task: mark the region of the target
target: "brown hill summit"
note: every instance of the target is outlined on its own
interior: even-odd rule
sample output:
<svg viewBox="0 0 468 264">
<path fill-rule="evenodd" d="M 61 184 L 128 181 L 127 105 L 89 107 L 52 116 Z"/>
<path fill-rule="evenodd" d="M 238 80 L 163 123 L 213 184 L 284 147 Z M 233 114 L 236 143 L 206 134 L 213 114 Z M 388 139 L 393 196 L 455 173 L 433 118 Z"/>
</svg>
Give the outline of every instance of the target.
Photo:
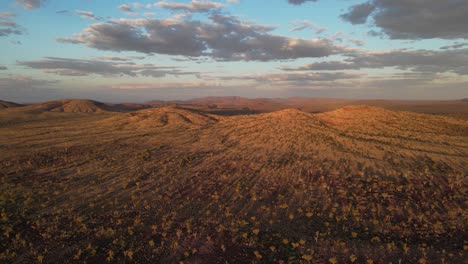
<svg viewBox="0 0 468 264">
<path fill-rule="evenodd" d="M 13 108 L 17 107 L 21 107 L 23 105 L 12 102 L 0 100 L 0 109 Z"/>
<path fill-rule="evenodd" d="M 108 125 L 131 128 L 138 128 L 142 129 L 163 127 L 170 126 L 168 127 L 188 126 L 195 127 L 204 126 L 215 123 L 219 120 L 211 115 L 198 111 L 175 106 L 164 106 L 156 108 L 147 109 L 125 114 L 119 115 L 105 120 L 101 123 Z"/>
<path fill-rule="evenodd" d="M 109 106 L 103 103 L 91 100 L 77 99 L 67 99 L 63 100 L 52 101 L 36 104 L 26 106 L 16 109 L 16 110 L 27 113 L 34 113 L 53 112 L 76 113 L 96 113 L 100 112 L 113 111 L 112 107 Z"/>
</svg>

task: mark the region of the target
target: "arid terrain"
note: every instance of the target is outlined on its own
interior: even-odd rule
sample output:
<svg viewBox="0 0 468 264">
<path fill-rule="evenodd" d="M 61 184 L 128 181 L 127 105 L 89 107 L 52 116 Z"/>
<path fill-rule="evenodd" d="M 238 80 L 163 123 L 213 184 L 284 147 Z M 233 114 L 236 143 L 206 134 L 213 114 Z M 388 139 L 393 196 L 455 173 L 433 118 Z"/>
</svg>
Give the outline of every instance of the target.
<svg viewBox="0 0 468 264">
<path fill-rule="evenodd" d="M 322 98 L 293 97 L 289 98 L 262 98 L 254 99 L 232 96 L 223 96 L 219 97 L 207 97 L 189 100 L 179 101 L 150 101 L 143 105 L 150 105 L 157 106 L 171 104 L 178 104 L 190 108 L 198 109 L 212 113 L 229 115 L 234 114 L 259 113 L 270 112 L 294 108 L 305 112 L 316 113 L 331 111 L 347 106 L 354 105 L 365 105 L 385 108 L 389 110 L 402 111 L 410 111 L 419 113 L 445 115 L 464 119 L 468 120 L 468 99 L 456 100 L 365 100 L 342 99 Z"/>
<path fill-rule="evenodd" d="M 379 101 L 300 98 L 280 99 L 250 99 L 231 97 L 168 102 L 150 102 L 143 104 L 108 104 L 87 100 L 64 100 L 24 106 L 2 101 L 0 112 L 0 263 L 107 263 L 338 263 L 463 263 L 467 258 L 467 241 L 468 101 Z"/>
</svg>

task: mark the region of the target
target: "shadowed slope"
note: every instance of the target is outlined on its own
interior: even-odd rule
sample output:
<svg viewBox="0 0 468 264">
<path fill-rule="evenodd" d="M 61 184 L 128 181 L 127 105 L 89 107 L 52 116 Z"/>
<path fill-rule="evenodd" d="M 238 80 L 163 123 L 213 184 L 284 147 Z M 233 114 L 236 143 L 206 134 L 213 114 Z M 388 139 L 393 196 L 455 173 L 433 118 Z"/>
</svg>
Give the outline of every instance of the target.
<svg viewBox="0 0 468 264">
<path fill-rule="evenodd" d="M 21 107 L 22 105 L 20 104 L 16 104 L 18 103 L 11 102 L 0 100 L 0 109 L 13 108 L 17 107 Z"/>
</svg>

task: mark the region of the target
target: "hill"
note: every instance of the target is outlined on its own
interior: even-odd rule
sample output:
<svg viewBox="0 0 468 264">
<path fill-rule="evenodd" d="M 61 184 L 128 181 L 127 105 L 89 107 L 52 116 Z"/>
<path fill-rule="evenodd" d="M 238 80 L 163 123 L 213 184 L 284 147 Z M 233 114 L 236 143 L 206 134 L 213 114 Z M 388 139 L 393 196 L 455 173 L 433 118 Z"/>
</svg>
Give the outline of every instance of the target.
<svg viewBox="0 0 468 264">
<path fill-rule="evenodd" d="M 145 129 L 149 128 L 166 127 L 166 126 L 173 127 L 186 126 L 184 127 L 193 126 L 197 127 L 200 126 L 205 126 L 219 121 L 214 117 L 205 113 L 193 110 L 175 106 L 164 106 L 162 107 L 154 108 L 116 116 L 103 121 L 103 124 L 120 127 L 136 128 Z"/>
<path fill-rule="evenodd" d="M 44 119 L 0 126 L 0 203 L 2 207 L 0 248 L 9 248 L 8 252 L 0 256 L 4 262 L 34 263 L 40 253 L 46 262 L 75 261 L 102 263 L 107 261 L 149 263 L 224 263 L 229 260 L 248 264 L 254 259 L 259 262 L 370 263 L 419 263 L 429 262 L 464 263 L 466 246 L 465 179 L 468 172 L 468 121 L 442 116 L 396 111 L 373 106 L 348 106 L 324 113 L 314 114 L 295 109 L 248 115 L 218 116 L 176 105 L 125 113 L 114 113 L 103 115 L 45 115 Z"/>
<path fill-rule="evenodd" d="M 362 133 L 384 133 L 387 135 L 398 134 L 402 136 L 406 133 L 418 134 L 420 136 L 434 134 L 436 135 L 449 134 L 463 135 L 468 131 L 463 131 L 463 122 L 442 116 L 432 116 L 411 112 L 395 111 L 387 110 L 383 108 L 367 106 L 348 106 L 346 107 L 316 115 L 327 123 L 339 129 L 346 131 L 358 131 Z"/>
<path fill-rule="evenodd" d="M 103 103 L 91 100 L 75 99 L 66 99 L 64 100 L 52 101 L 41 103 L 29 105 L 15 109 L 15 111 L 27 113 L 37 113 L 52 112 L 75 113 L 93 113 L 104 112 L 112 110 L 111 107 Z"/>
<path fill-rule="evenodd" d="M 0 100 L 0 110 L 3 109 L 10 108 L 19 107 L 23 105 L 12 102 L 4 101 Z"/>
</svg>

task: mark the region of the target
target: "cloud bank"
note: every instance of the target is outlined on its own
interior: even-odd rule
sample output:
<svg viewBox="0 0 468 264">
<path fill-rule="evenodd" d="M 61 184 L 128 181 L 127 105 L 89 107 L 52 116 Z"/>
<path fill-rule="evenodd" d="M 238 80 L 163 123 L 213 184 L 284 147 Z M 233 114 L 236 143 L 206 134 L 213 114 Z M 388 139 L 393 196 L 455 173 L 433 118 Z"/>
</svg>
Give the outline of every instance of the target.
<svg viewBox="0 0 468 264">
<path fill-rule="evenodd" d="M 95 49 L 115 51 L 134 51 L 149 54 L 179 55 L 193 57 L 205 56 L 219 61 L 266 61 L 324 57 L 346 51 L 345 47 L 339 46 L 326 39 L 307 39 L 286 37 L 272 34 L 274 27 L 245 22 L 234 16 L 230 16 L 214 13 L 209 16 L 209 21 L 203 21 L 168 19 L 120 19 L 102 23 L 93 24 L 71 38 L 60 38 L 56 41 L 77 44 L 84 44 Z"/>
<path fill-rule="evenodd" d="M 466 29 L 468 24 L 468 1 L 464 0 L 403 0 L 372 0 L 365 3 L 352 6 L 346 13 L 340 16 L 345 20 L 353 24 L 365 24 L 369 17 L 373 19 L 373 24 L 381 30 L 381 33 L 386 35 L 392 39 L 427 39 L 436 38 L 447 39 L 468 38 L 468 30 Z"/>
<path fill-rule="evenodd" d="M 459 49 L 457 50 L 445 50 L 441 51 L 423 50 L 400 50 L 380 52 L 369 52 L 350 54 L 344 60 L 338 61 L 332 61 L 318 62 L 295 68 L 286 67 L 282 70 L 291 71 L 325 71 L 348 70 L 375 69 L 380 69 L 388 67 L 394 67 L 401 70 L 408 70 L 414 72 L 445 73 L 454 73 L 460 75 L 468 75 L 468 49 Z"/>
<path fill-rule="evenodd" d="M 176 67 L 164 66 L 158 66 L 151 64 L 137 64 L 130 62 L 118 62 L 98 60 L 84 60 L 64 58 L 46 57 L 45 59 L 36 61 L 26 61 L 18 62 L 18 65 L 25 66 L 29 68 L 42 70 L 43 72 L 66 76 L 87 76 L 91 75 L 110 76 L 128 76 L 133 77 L 142 76 L 157 77 L 155 78 L 163 77 L 167 75 L 196 75 L 196 72 L 186 72 L 181 70 Z"/>
</svg>

